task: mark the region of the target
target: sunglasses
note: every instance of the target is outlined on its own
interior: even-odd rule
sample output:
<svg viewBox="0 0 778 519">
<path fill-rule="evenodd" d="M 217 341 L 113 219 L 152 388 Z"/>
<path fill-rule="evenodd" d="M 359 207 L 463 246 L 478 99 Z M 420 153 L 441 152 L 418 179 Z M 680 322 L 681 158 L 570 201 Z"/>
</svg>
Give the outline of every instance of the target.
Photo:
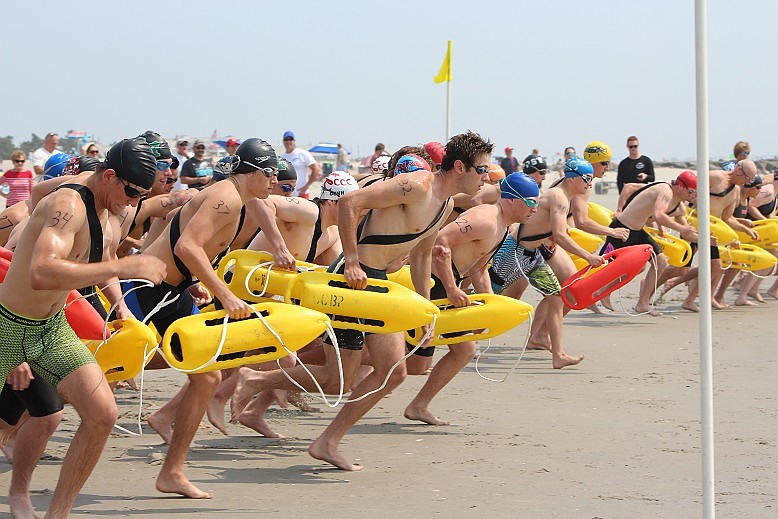
<svg viewBox="0 0 778 519">
<path fill-rule="evenodd" d="M 18 164 L 22 164 L 26 161 L 24 160 L 18 160 L 14 159 L 13 162 Z"/>
<path fill-rule="evenodd" d="M 743 155 L 747 155 L 746 156 L 750 155 L 750 151 L 743 151 L 739 154 Z"/>
<path fill-rule="evenodd" d="M 177 178 L 166 178 L 165 180 L 165 184 L 172 184 L 176 182 L 177 180 Z"/>
<path fill-rule="evenodd" d="M 280 188 L 281 188 L 283 192 L 292 192 L 295 190 L 295 186 L 288 184 L 280 184 Z"/>
<path fill-rule="evenodd" d="M 203 146 L 196 146 L 195 145 L 194 150 L 205 150 L 205 147 Z"/>
<path fill-rule="evenodd" d="M 638 145 L 628 145 L 628 148 L 631 149 L 637 149 L 638 147 Z"/>
<path fill-rule="evenodd" d="M 473 166 L 475 170 L 478 175 L 482 175 L 488 173 L 489 169 L 489 165 L 487 164 L 488 165 Z"/>
<path fill-rule="evenodd" d="M 609 166 L 610 164 L 610 162 L 608 161 L 603 161 L 599 163 L 600 165 L 605 166 Z"/>
<path fill-rule="evenodd" d="M 97 155 L 99 154 L 99 150 L 89 150 L 88 153 L 90 155 Z"/>
<path fill-rule="evenodd" d="M 592 174 L 584 174 L 579 176 L 588 184 L 592 184 L 594 177 Z"/>
<path fill-rule="evenodd" d="M 163 172 L 169 169 L 170 169 L 172 164 L 165 161 L 160 161 L 156 163 L 156 170 L 159 172 Z"/>
<path fill-rule="evenodd" d="M 149 193 L 145 192 L 143 193 L 137 189 L 129 185 L 129 183 L 118 177 L 119 182 L 123 184 L 124 188 L 125 195 L 130 198 L 144 200 L 148 197 Z"/>
<path fill-rule="evenodd" d="M 516 193 L 523 201 L 528 208 L 534 208 L 538 206 L 539 205 L 539 201 L 537 200 L 524 198 L 521 194 L 517 193 Z"/>
</svg>

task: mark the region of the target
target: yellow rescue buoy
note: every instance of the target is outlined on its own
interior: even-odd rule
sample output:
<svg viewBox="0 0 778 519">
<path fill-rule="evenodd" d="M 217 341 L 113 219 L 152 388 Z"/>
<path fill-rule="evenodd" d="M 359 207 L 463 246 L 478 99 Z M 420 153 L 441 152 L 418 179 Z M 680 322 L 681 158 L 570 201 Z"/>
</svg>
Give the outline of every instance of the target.
<svg viewBox="0 0 778 519">
<path fill-rule="evenodd" d="M 431 345 L 445 345 L 493 338 L 510 330 L 527 320 L 533 311 L 533 307 L 525 302 L 508 297 L 492 294 L 474 294 L 469 296 L 472 305 L 460 308 L 454 307 L 447 298 L 431 301 L 440 309 L 440 314 L 436 323 Z M 421 327 L 406 331 L 406 341 L 415 345 L 424 336 Z"/>
<path fill-rule="evenodd" d="M 593 253 L 601 247 L 605 240 L 601 237 L 576 228 L 569 228 L 568 231 L 569 236 L 582 248 L 588 252 Z"/>
<path fill-rule="evenodd" d="M 364 291 L 349 288 L 343 275 L 311 271 L 298 274 L 287 287 L 285 298 L 286 302 L 294 302 L 306 307 L 328 314 L 358 319 L 360 322 L 332 321 L 333 327 L 358 330 L 383 334 L 399 332 L 429 324 L 439 312 L 438 308 L 428 300 L 414 291 L 393 282 L 369 278 L 367 287 Z"/>
<path fill-rule="evenodd" d="M 412 279 L 409 265 L 405 265 L 395 272 L 388 274 L 387 275 L 388 280 L 401 285 L 411 290 L 415 290 Z M 434 281 L 430 277 L 430 288 L 434 285 Z"/>
<path fill-rule="evenodd" d="M 720 260 L 723 268 L 731 268 L 743 270 L 756 271 L 775 267 L 778 259 L 770 253 L 763 249 L 757 246 L 748 244 L 741 244 L 740 248 L 737 249 L 719 246 Z"/>
<path fill-rule="evenodd" d="M 570 258 L 574 261 L 573 262 L 577 272 L 589 265 L 588 261 L 578 256 L 573 254 L 569 254 Z"/>
<path fill-rule="evenodd" d="M 263 316 L 264 322 L 255 314 L 244 320 L 230 320 L 224 325 L 225 310 L 221 310 L 191 315 L 175 321 L 167 330 L 161 344 L 162 353 L 170 366 L 182 371 L 199 373 L 280 359 L 288 354 L 271 330 L 278 334 L 289 351 L 296 351 L 313 341 L 327 329 L 329 318 L 322 313 L 302 307 L 275 302 L 266 302 L 250 305 Z M 223 337 L 223 347 L 218 350 Z"/>
<path fill-rule="evenodd" d="M 658 229 L 650 227 L 644 227 L 644 229 L 660 247 L 662 251 L 668 258 L 669 265 L 680 267 L 687 266 L 692 257 L 692 250 L 689 243 L 682 239 L 668 234 L 660 235 Z"/>
<path fill-rule="evenodd" d="M 273 262 L 272 254 L 262 251 L 240 250 L 230 251 L 220 262 L 216 274 L 223 280 L 233 294 L 246 301 L 259 302 L 268 302 L 271 295 L 283 295 L 290 281 L 298 274 L 300 270 L 323 269 L 324 267 L 301 261 L 297 261 L 297 271 L 289 271 L 276 268 L 269 268 L 270 265 L 258 268 L 258 265 Z"/>
<path fill-rule="evenodd" d="M 607 227 L 611 224 L 614 216 L 614 212 L 607 208 L 599 204 L 592 202 L 588 202 L 588 214 L 589 218 L 599 224 Z"/>
<path fill-rule="evenodd" d="M 725 246 L 730 244 L 734 241 L 738 241 L 738 236 L 734 230 L 722 220 L 714 216 L 710 215 L 710 230 L 712 235 L 715 236 L 720 246 Z M 696 213 L 693 209 L 687 216 L 688 222 L 696 228 L 694 229 L 698 229 L 698 222 L 696 217 Z"/>
<path fill-rule="evenodd" d="M 755 241 L 749 235 L 741 231 L 735 231 L 741 244 L 752 244 L 769 250 L 770 249 L 778 248 L 778 219 L 765 219 L 752 221 L 752 229 L 757 233 L 758 237 Z"/>
<path fill-rule="evenodd" d="M 110 382 L 115 382 L 134 378 L 151 358 L 148 354 L 156 348 L 158 335 L 147 326 L 134 318 L 127 318 L 122 324 L 121 328 L 113 332 L 106 342 L 99 340 L 94 340 L 87 342 L 87 346 L 106 375 L 106 379 Z"/>
</svg>

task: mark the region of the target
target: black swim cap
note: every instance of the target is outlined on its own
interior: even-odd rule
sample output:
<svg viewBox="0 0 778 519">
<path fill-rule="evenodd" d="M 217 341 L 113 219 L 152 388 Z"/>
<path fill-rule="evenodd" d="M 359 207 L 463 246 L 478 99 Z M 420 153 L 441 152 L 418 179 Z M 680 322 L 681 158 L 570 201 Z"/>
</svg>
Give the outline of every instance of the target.
<svg viewBox="0 0 778 519">
<path fill-rule="evenodd" d="M 532 154 L 524 158 L 523 165 L 523 173 L 529 175 L 533 173 L 548 169 L 547 164 L 544 158 L 538 155 Z"/>
<path fill-rule="evenodd" d="M 237 149 L 235 155 L 239 160 L 239 163 L 233 167 L 232 173 L 250 173 L 256 170 L 264 168 L 278 168 L 278 158 L 274 149 L 268 142 L 258 138 L 248 138 Z"/>
<path fill-rule="evenodd" d="M 298 177 L 295 169 L 293 165 L 288 161 L 282 157 L 278 157 L 278 181 L 288 181 L 292 180 L 296 181 Z"/>
<path fill-rule="evenodd" d="M 79 155 L 81 156 L 74 157 L 70 159 L 63 170 L 62 175 L 77 175 L 83 172 L 91 171 L 95 171 L 101 162 L 99 159 L 86 155 Z"/>
<path fill-rule="evenodd" d="M 157 159 L 168 159 L 173 158 L 169 145 L 158 133 L 149 130 L 138 136 L 138 138 L 143 139 L 151 146 L 154 154 Z"/>
<path fill-rule="evenodd" d="M 173 156 L 172 158 L 171 169 L 178 169 L 180 165 L 180 163 L 177 157 Z"/>
<path fill-rule="evenodd" d="M 137 138 L 133 139 L 123 139 L 110 148 L 104 162 L 105 168 L 114 170 L 119 178 L 145 189 L 151 189 L 155 181 L 156 175 L 156 158 L 150 145 L 143 139 Z"/>
</svg>

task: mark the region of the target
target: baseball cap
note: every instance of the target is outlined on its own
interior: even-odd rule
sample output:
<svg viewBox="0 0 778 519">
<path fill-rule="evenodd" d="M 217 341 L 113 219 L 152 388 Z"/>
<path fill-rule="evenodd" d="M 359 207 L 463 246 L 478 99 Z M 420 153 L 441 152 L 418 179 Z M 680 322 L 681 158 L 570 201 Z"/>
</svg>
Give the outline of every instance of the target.
<svg viewBox="0 0 778 519">
<path fill-rule="evenodd" d="M 188 140 L 184 139 L 182 140 L 178 140 L 176 144 L 177 146 L 182 145 L 188 146 Z"/>
<path fill-rule="evenodd" d="M 238 139 L 233 138 L 229 138 L 226 142 L 226 146 L 230 147 L 231 146 L 236 146 L 240 145 L 240 142 L 238 140 Z"/>
<path fill-rule="evenodd" d="M 505 153 L 511 152 L 515 149 L 513 147 L 507 146 L 504 149 Z"/>
<path fill-rule="evenodd" d="M 295 134 L 291 131 L 285 131 L 283 135 L 283 139 L 292 138 L 290 139 L 295 139 Z"/>
</svg>

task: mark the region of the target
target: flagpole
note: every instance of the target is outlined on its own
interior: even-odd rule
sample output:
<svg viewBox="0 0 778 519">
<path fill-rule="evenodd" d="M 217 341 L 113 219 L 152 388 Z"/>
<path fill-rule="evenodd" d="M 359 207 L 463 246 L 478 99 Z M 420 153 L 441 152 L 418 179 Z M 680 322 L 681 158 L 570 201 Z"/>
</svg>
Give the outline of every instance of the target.
<svg viewBox="0 0 778 519">
<path fill-rule="evenodd" d="M 699 334 L 700 362 L 701 424 L 702 468 L 702 491 L 703 519 L 711 519 L 715 518 L 715 489 L 713 414 L 713 372 L 712 349 L 712 299 L 710 245 L 709 150 L 708 92 L 707 53 L 706 0 L 695 0 L 696 99 L 697 160 L 698 194 L 697 202 L 698 220 L 699 269 L 698 274 L 700 309 Z"/>
<path fill-rule="evenodd" d="M 445 133 L 446 139 L 444 142 L 448 141 L 450 137 L 450 123 L 451 101 L 451 82 L 450 80 L 446 82 L 447 87 L 447 91 L 446 102 L 447 103 L 446 110 L 446 124 Z"/>
</svg>

